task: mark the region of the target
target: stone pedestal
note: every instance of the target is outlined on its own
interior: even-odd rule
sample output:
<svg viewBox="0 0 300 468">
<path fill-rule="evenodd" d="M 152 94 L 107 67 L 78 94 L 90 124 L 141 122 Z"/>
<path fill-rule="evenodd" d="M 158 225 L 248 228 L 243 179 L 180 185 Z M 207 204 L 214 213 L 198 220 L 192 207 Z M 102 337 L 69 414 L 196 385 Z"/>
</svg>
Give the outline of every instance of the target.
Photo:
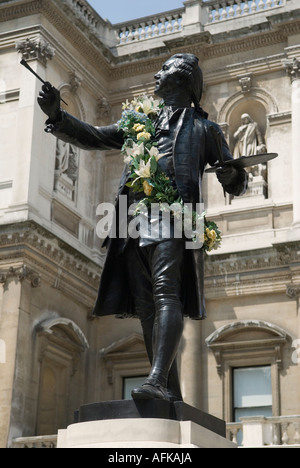
<svg viewBox="0 0 300 468">
<path fill-rule="evenodd" d="M 263 177 L 260 174 L 259 176 L 255 176 L 249 181 L 248 188 L 246 192 L 243 196 L 239 197 L 234 197 L 230 204 L 237 205 L 252 205 L 256 203 L 260 203 L 267 198 L 267 183 Z"/>
<path fill-rule="evenodd" d="M 57 448 L 64 448 L 191 448 L 236 448 L 236 445 L 225 438 L 225 422 L 181 402 L 172 403 L 159 400 L 145 400 L 141 401 L 126 400 L 98 403 L 82 406 L 76 414 L 76 422 L 64 430 L 59 430 Z"/>
</svg>

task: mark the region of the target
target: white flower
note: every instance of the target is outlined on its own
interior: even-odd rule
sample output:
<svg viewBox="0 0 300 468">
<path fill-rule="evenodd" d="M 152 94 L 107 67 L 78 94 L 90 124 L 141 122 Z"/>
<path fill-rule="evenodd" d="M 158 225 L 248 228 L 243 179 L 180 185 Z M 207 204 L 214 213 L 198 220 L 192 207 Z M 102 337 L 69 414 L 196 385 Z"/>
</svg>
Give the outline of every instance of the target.
<svg viewBox="0 0 300 468">
<path fill-rule="evenodd" d="M 127 156 L 124 158 L 124 162 L 127 163 L 129 163 L 132 159 L 133 158 L 137 156 L 145 154 L 144 153 L 144 144 L 142 143 L 138 144 L 134 142 L 132 147 L 128 146 L 125 148 Z"/>
<path fill-rule="evenodd" d="M 157 148 L 158 147 L 152 146 L 150 150 L 149 151 L 146 147 L 146 149 L 148 152 L 150 156 L 150 159 L 153 155 L 155 158 L 157 162 L 161 157 L 162 157 L 166 154 L 165 153 L 161 154 L 159 154 L 159 152 Z"/>
<path fill-rule="evenodd" d="M 160 109 L 159 107 L 160 101 L 161 100 L 154 100 L 152 96 L 149 97 L 145 95 L 144 96 L 140 96 L 130 102 L 133 109 L 137 110 L 142 109 L 142 110 L 144 114 L 148 115 L 152 113 L 158 113 Z"/>
<path fill-rule="evenodd" d="M 148 97 L 146 96 L 142 98 L 141 105 L 142 108 L 144 113 L 147 115 L 151 114 L 150 113 L 156 112 L 159 110 L 159 106 L 158 108 L 160 102 L 159 100 L 155 100 L 151 97 Z"/>
<path fill-rule="evenodd" d="M 130 108 L 130 104 L 127 98 L 125 103 L 124 101 L 122 104 L 122 110 L 128 109 Z"/>
<path fill-rule="evenodd" d="M 150 169 L 150 162 L 151 164 L 150 158 L 146 164 L 145 165 L 145 161 L 143 160 L 140 161 L 138 170 L 135 170 L 135 172 L 139 177 L 137 178 L 148 178 L 151 176 Z"/>
</svg>

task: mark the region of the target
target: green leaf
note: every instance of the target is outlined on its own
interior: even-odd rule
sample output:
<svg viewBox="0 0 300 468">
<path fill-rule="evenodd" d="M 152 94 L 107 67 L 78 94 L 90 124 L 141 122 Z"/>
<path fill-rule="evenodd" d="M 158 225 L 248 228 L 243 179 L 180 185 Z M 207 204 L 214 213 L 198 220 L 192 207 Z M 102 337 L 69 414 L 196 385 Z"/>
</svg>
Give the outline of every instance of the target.
<svg viewBox="0 0 300 468">
<path fill-rule="evenodd" d="M 152 173 L 155 174 L 155 173 L 157 169 L 157 162 L 155 157 L 153 156 L 152 155 L 150 162 L 150 168 Z"/>
</svg>

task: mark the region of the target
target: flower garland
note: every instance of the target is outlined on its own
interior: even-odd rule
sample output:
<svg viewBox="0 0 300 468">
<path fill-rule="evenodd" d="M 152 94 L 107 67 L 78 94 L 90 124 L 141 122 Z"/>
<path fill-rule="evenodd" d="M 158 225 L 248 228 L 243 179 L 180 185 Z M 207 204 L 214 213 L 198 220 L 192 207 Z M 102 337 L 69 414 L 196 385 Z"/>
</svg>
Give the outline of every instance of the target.
<svg viewBox="0 0 300 468">
<path fill-rule="evenodd" d="M 145 197 L 138 203 L 135 213 L 137 215 L 141 212 L 143 207 L 149 208 L 152 204 L 159 204 L 161 211 L 169 210 L 173 217 L 182 220 L 183 215 L 185 222 L 189 217 L 193 227 L 192 236 L 193 240 L 203 243 L 204 250 L 209 251 L 219 248 L 221 241 L 221 233 L 216 224 L 212 221 L 208 221 L 205 217 L 205 211 L 200 215 L 194 211 L 190 212 L 184 204 L 178 192 L 176 187 L 173 187 L 168 177 L 160 168 L 158 164 L 159 159 L 165 155 L 159 153 L 155 139 L 155 131 L 154 122 L 159 112 L 164 106 L 163 102 L 144 95 L 136 98 L 130 102 L 126 101 L 122 106 L 123 111 L 121 118 L 118 122 L 118 130 L 122 129 L 124 133 L 124 143 L 122 149 L 122 153 L 124 156 L 124 162 L 128 164 L 131 170 L 129 177 L 129 181 L 126 185 L 131 188 L 134 192 L 144 193 Z M 203 228 L 197 230 L 198 225 Z"/>
</svg>

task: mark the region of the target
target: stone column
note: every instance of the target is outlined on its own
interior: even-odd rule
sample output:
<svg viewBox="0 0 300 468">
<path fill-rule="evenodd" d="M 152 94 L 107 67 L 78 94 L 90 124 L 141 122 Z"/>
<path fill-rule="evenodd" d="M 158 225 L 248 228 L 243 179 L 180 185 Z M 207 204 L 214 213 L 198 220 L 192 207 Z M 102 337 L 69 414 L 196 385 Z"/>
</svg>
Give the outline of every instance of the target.
<svg viewBox="0 0 300 468">
<path fill-rule="evenodd" d="M 8 276 L 1 276 L 0 279 L 3 284 L 3 291 L 1 308 L 0 313 L 0 337 L 5 345 L 5 362 L 0 364 L 0 412 L 1 416 L 0 421 L 0 448 L 7 448 L 7 443 L 10 424 L 12 399 L 14 378 L 17 342 L 19 315 L 21 288 L 21 283 L 17 277 L 12 274 Z"/>
<path fill-rule="evenodd" d="M 300 185 L 299 181 L 300 167 L 300 159 L 299 155 L 300 141 L 300 60 L 296 58 L 284 60 L 283 63 L 287 73 L 291 77 L 292 95 L 292 167 L 293 200 L 293 228 L 300 231 Z"/>
<path fill-rule="evenodd" d="M 0 364 L 0 448 L 5 448 L 9 445 L 10 437 L 16 429 L 14 423 L 16 419 L 14 415 L 15 412 L 21 420 L 23 408 L 21 402 L 21 398 L 16 398 L 15 394 L 20 395 L 24 394 L 24 388 L 20 388 L 16 383 L 24 371 L 24 366 L 20 366 L 18 362 L 18 354 L 19 360 L 26 360 L 26 355 L 24 342 L 20 341 L 20 329 L 23 334 L 26 341 L 30 340 L 29 327 L 26 331 L 20 322 L 22 313 L 24 313 L 24 297 L 22 297 L 22 284 L 24 286 L 24 280 L 29 280 L 30 287 L 35 288 L 40 286 L 41 280 L 39 275 L 23 265 L 24 266 L 9 267 L 5 270 L 0 270 L 0 288 L 4 290 L 0 292 L 0 342 L 4 351 Z"/>
</svg>

